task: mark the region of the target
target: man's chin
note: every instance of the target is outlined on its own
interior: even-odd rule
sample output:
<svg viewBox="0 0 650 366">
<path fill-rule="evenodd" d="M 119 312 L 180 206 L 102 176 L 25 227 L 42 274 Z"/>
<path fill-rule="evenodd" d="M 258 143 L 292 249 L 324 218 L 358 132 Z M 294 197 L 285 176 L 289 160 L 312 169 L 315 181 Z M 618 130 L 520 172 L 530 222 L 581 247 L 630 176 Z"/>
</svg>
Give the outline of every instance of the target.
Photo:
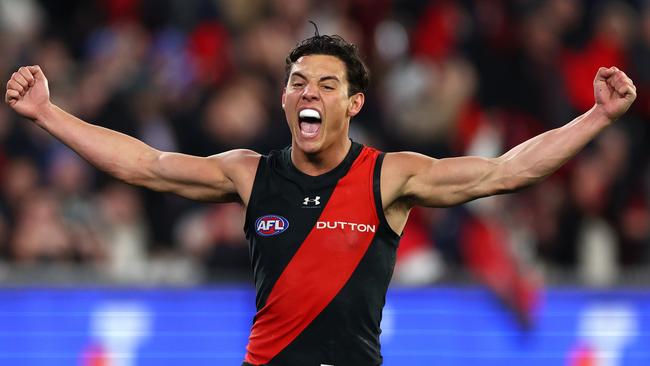
<svg viewBox="0 0 650 366">
<path fill-rule="evenodd" d="M 300 139 L 300 138 L 296 140 L 295 147 L 305 154 L 311 155 L 316 154 L 320 152 L 322 148 L 322 143 L 320 139 Z"/>
</svg>

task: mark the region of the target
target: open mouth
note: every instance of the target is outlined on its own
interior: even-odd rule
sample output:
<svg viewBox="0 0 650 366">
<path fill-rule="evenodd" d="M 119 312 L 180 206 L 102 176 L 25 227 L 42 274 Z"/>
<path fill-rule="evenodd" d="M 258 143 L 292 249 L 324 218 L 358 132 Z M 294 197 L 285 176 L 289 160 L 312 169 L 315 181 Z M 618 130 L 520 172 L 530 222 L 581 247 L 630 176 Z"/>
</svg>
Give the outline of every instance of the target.
<svg viewBox="0 0 650 366">
<path fill-rule="evenodd" d="M 321 118 L 320 114 L 317 110 L 313 109 L 304 109 L 299 112 L 299 122 L 300 130 L 303 136 L 309 138 L 317 136 L 320 130 L 321 124 Z"/>
</svg>

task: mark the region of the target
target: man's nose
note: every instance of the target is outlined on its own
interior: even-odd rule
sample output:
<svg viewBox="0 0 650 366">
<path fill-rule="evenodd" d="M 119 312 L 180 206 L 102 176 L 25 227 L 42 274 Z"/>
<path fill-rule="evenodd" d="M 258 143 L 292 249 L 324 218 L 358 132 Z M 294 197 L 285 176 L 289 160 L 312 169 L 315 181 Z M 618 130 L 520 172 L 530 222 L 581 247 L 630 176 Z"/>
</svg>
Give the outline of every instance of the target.
<svg viewBox="0 0 650 366">
<path fill-rule="evenodd" d="M 309 101 L 318 100 L 320 96 L 318 86 L 311 83 L 308 83 L 305 87 L 303 91 L 302 98 Z"/>
</svg>

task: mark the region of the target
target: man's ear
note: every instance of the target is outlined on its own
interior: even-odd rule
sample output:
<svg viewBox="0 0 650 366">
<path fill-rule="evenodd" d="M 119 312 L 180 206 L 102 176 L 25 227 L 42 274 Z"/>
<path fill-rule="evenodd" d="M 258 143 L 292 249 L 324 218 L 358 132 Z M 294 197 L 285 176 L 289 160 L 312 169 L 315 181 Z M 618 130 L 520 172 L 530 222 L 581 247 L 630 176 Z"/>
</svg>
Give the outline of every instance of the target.
<svg viewBox="0 0 650 366">
<path fill-rule="evenodd" d="M 361 110 L 364 104 L 365 100 L 365 95 L 362 93 L 357 93 L 350 97 L 350 103 L 348 107 L 348 115 L 349 117 L 353 117 L 358 114 Z"/>
<path fill-rule="evenodd" d="M 283 90 L 281 98 L 282 108 L 284 111 L 286 100 L 286 87 L 284 87 Z"/>
</svg>

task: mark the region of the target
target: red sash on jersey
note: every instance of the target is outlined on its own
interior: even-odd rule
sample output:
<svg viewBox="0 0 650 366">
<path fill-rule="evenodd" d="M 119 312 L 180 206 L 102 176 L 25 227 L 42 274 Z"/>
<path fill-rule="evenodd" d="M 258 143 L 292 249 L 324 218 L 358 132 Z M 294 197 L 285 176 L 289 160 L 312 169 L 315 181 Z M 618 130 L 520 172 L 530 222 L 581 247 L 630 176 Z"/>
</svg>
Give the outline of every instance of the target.
<svg viewBox="0 0 650 366">
<path fill-rule="evenodd" d="M 373 187 L 373 173 L 376 159 L 380 152 L 365 146 L 346 175 L 340 179 L 319 219 L 278 279 L 270 293 L 264 306 L 256 315 L 249 339 L 245 361 L 254 365 L 266 364 L 287 346 L 319 315 L 341 290 L 355 270 L 371 243 L 380 223 L 375 207 Z"/>
</svg>

